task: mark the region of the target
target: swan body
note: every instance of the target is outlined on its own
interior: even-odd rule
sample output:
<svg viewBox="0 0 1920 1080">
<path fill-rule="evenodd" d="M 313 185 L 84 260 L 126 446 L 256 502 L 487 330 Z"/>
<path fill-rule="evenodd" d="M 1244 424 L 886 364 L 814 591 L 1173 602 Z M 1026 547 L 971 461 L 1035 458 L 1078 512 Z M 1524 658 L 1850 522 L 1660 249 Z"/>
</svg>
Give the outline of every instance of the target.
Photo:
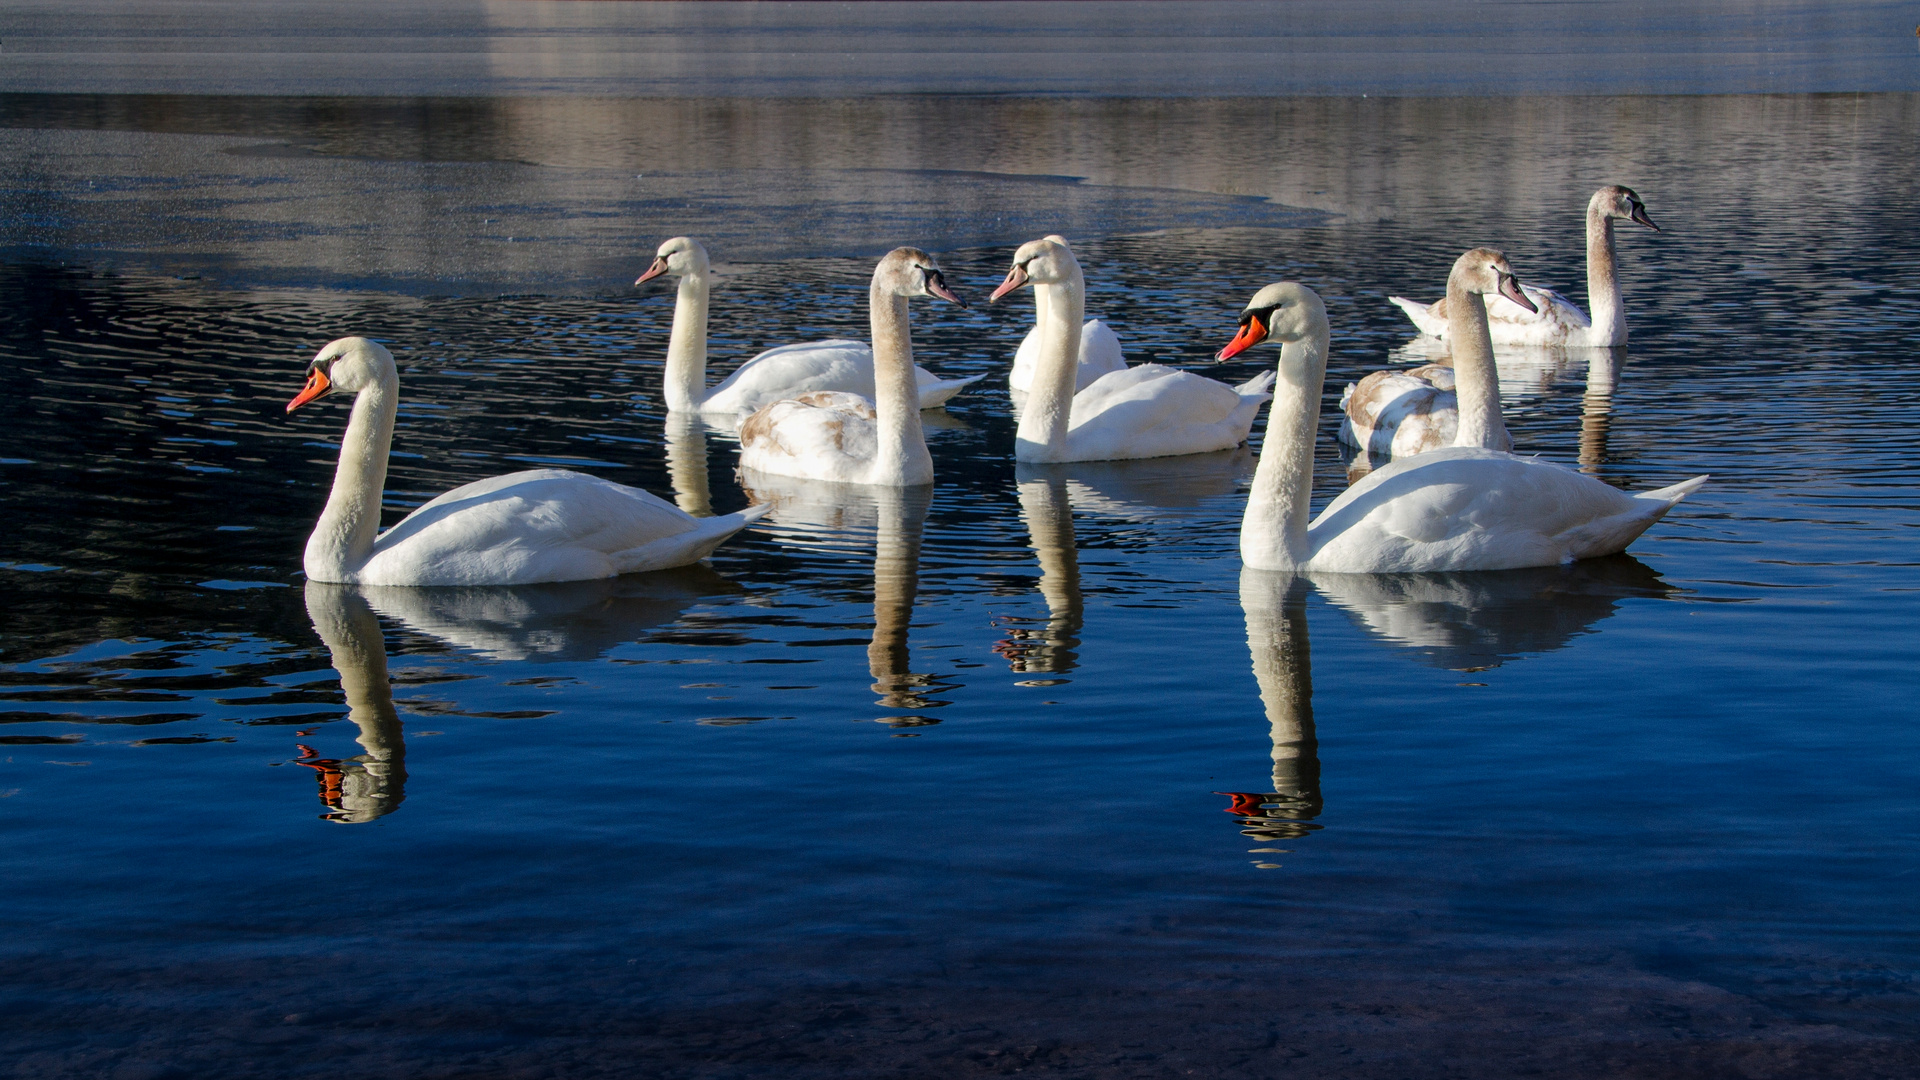
<svg viewBox="0 0 1920 1080">
<path fill-rule="evenodd" d="M 994 300 L 1027 283 L 1047 296 L 1038 306 L 1043 338 L 1032 390 L 1021 413 L 1015 448 L 1016 460 L 1026 462 L 1102 461 L 1180 455 L 1231 449 L 1244 441 L 1273 380 L 1267 371 L 1237 387 L 1158 364 L 1146 364 L 1105 373 L 1076 393 L 1076 365 L 1084 306 L 1084 276 L 1069 247 L 1053 236 L 1022 245 L 1006 278 L 993 295 Z"/>
<path fill-rule="evenodd" d="M 1489 338 L 1497 344 L 1552 345 L 1591 347 L 1613 347 L 1627 344 L 1627 326 L 1617 284 L 1614 220 L 1628 220 L 1658 232 L 1636 192 L 1624 186 L 1610 185 L 1598 189 L 1591 198 L 1586 213 L 1588 300 L 1593 309 L 1591 317 L 1568 298 L 1553 290 L 1531 286 L 1524 290 L 1534 309 L 1502 300 L 1488 301 Z M 1453 304 L 1449 298 L 1427 305 L 1399 297 L 1388 298 L 1403 310 L 1422 333 L 1437 337 L 1449 336 Z"/>
<path fill-rule="evenodd" d="M 1519 308 L 1531 303 L 1502 252 L 1479 247 L 1462 254 L 1449 274 L 1448 301 L 1456 315 L 1452 366 L 1433 364 L 1410 370 L 1374 372 L 1347 388 L 1341 399 L 1343 418 L 1337 435 L 1340 441 L 1375 454 L 1403 457 L 1455 445 L 1507 450 L 1513 445 L 1501 414 L 1498 371 L 1487 330 L 1487 298 L 1496 297 Z"/>
<path fill-rule="evenodd" d="M 757 354 L 712 388 L 705 387 L 710 264 L 706 249 L 692 238 L 676 237 L 662 244 L 653 263 L 634 283 L 640 284 L 665 274 L 679 278 L 674 317 L 666 362 L 665 395 L 669 410 L 743 416 L 773 402 L 817 391 L 840 391 L 871 396 L 875 391 L 873 354 L 868 344 L 850 339 L 835 339 L 782 346 Z M 945 380 L 920 367 L 913 368 L 921 409 L 936 408 L 985 375 Z"/>
<path fill-rule="evenodd" d="M 932 461 L 925 444 L 913 366 L 908 309 L 909 296 L 934 296 L 965 305 L 945 284 L 937 264 L 924 251 L 899 247 L 879 262 L 870 289 L 875 393 L 871 399 L 843 391 L 815 391 L 762 406 L 740 424 L 740 468 L 775 475 L 843 483 L 907 486 L 932 483 Z"/>
<path fill-rule="evenodd" d="M 1274 405 L 1242 526 L 1241 548 L 1244 564 L 1257 569 L 1339 573 L 1377 573 L 1488 570 L 1554 565 L 1578 559 L 1618 553 L 1708 478 L 1702 476 L 1653 491 L 1630 494 L 1558 465 L 1477 446 L 1452 446 L 1392 462 L 1355 483 L 1309 524 L 1313 450 L 1330 333 L 1324 307 L 1316 293 L 1296 283 L 1283 282 L 1261 289 L 1243 311 L 1241 331 L 1221 353 L 1223 360 L 1267 339 L 1282 343 Z"/>
<path fill-rule="evenodd" d="M 765 511 L 762 507 L 713 518 L 694 518 L 650 493 L 584 474 L 554 468 L 517 472 L 465 484 L 434 498 L 382 533 L 377 527 L 397 403 L 398 375 L 390 352 L 365 338 L 344 338 L 323 347 L 310 365 L 306 388 L 286 407 L 289 411 L 336 390 L 354 393 L 355 399 L 329 501 L 307 543 L 303 567 L 310 581 L 387 586 L 511 585 L 583 580 L 684 565 L 701 559 Z"/>
</svg>

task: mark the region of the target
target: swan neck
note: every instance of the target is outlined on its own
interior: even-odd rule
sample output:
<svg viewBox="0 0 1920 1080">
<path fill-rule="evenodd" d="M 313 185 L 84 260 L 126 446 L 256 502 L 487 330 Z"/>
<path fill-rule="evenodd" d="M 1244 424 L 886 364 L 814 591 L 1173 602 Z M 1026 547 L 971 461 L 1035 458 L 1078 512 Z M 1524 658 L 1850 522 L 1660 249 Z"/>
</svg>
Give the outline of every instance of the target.
<svg viewBox="0 0 1920 1080">
<path fill-rule="evenodd" d="M 698 410 L 706 392 L 706 379 L 709 285 L 706 274 L 696 272 L 681 276 L 678 285 L 673 319 L 666 358 L 663 392 L 669 411 Z"/>
<path fill-rule="evenodd" d="M 1273 793 L 1283 796 L 1284 816 L 1295 819 L 1316 817 L 1321 807 L 1316 733 L 1312 709 L 1311 657 L 1306 616 L 1306 584 L 1294 576 L 1249 569 L 1243 570 L 1241 590 L 1252 667 L 1270 725 Z"/>
<path fill-rule="evenodd" d="M 1626 321 L 1618 290 L 1615 240 L 1613 219 L 1597 205 L 1589 205 L 1586 225 L 1587 247 L 1588 298 L 1595 346 L 1625 345 L 1627 338 Z"/>
<path fill-rule="evenodd" d="M 1455 446 L 1505 450 L 1511 447 L 1500 407 L 1498 378 L 1484 296 L 1450 280 L 1447 299 L 1459 418 Z"/>
<path fill-rule="evenodd" d="M 1076 380 L 1080 336 L 1085 318 L 1084 274 L 1075 266 L 1068 281 L 1036 285 L 1036 315 L 1040 329 L 1039 353 L 1016 435 L 1016 459 L 1023 461 L 1058 461 L 1066 454 Z"/>
<path fill-rule="evenodd" d="M 1246 566 L 1272 570 L 1294 569 L 1304 565 L 1309 557 L 1308 529 L 1314 454 L 1325 373 L 1329 333 L 1323 318 L 1305 337 L 1283 345 L 1266 428 L 1241 531 L 1242 558 Z"/>
<path fill-rule="evenodd" d="M 875 474 L 867 481 L 875 484 L 908 485 L 931 483 L 933 474 L 931 458 L 925 443 L 912 350 L 908 298 L 874 286 L 870 291 L 871 324 L 874 365 L 876 428 Z"/>
<path fill-rule="evenodd" d="M 326 582 L 346 581 L 370 559 L 379 530 L 383 492 L 397 407 L 397 379 L 389 374 L 358 391 L 342 441 L 334 483 L 326 505 L 307 543 L 304 569 L 309 579 Z"/>
</svg>

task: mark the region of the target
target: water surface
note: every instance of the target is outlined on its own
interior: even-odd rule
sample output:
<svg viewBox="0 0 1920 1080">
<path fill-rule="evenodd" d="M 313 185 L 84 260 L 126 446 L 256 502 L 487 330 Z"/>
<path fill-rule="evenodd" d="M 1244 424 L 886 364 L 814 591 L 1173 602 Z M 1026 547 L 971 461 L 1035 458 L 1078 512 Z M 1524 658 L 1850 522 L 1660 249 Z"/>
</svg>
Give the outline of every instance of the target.
<svg viewBox="0 0 1920 1080">
<path fill-rule="evenodd" d="M 473 104 L 477 135 L 418 150 L 435 102 L 344 105 L 335 121 L 272 100 L 7 99 L 13 159 L 0 268 L 0 661 L 1 924 L 0 1039 L 20 1076 L 876 1076 L 1051 1072 L 1074 1076 L 1901 1075 L 1916 1068 L 1915 750 L 1911 653 L 1916 526 L 1914 98 L 1898 95 L 1556 101 L 972 103 L 1014 125 L 995 137 L 956 126 L 954 156 L 909 167 L 853 134 L 866 119 L 907 131 L 968 102 Z M 1004 372 L 1031 305 L 915 308 L 918 359 L 937 371 L 991 375 L 929 424 L 937 485 L 903 495 L 760 483 L 779 508 L 700 568 L 528 590 L 354 590 L 303 583 L 297 553 L 325 494 L 344 408 L 282 413 L 316 347 L 349 332 L 388 340 L 403 369 L 389 518 L 457 482 L 560 463 L 724 512 L 748 503 L 726 435 L 669 425 L 658 397 L 671 294 L 627 285 L 665 235 L 700 229 L 731 269 L 715 299 L 714 355 L 733 359 L 793 337 L 861 333 L 872 256 L 900 241 L 935 247 L 958 288 L 983 298 L 1019 239 L 1066 228 L 1129 355 L 1244 380 L 1273 355 L 1209 364 L 1256 287 L 1294 277 L 1327 297 L 1336 334 L 1315 486 L 1323 502 L 1347 482 L 1331 419 L 1342 382 L 1409 354 L 1389 293 L 1431 297 L 1467 243 L 1500 243 L 1525 277 L 1581 293 L 1580 208 L 1597 184 L 1633 183 L 1664 230 L 1620 238 L 1633 341 L 1625 353 L 1504 355 L 1504 398 L 1519 447 L 1637 489 L 1711 472 L 1714 480 L 1620 558 L 1526 573 L 1289 581 L 1240 571 L 1235 539 L 1253 452 L 1041 471 L 1014 468 Z M 751 120 L 762 160 L 731 160 L 705 120 L 669 139 L 612 118 L 676 113 Z M 651 195 L 614 189 L 653 137 L 687 155 Z M 541 155 L 516 112 L 582 121 Z M 783 147 L 781 116 L 818 119 L 823 148 Z M 1153 130 L 1196 147 L 1176 157 L 1128 141 Z M 1280 186 L 1233 193 L 1240 169 Z M 1067 168 L 1046 149 L 1080 131 Z M 969 145 L 1003 157 L 963 169 Z"/>
</svg>

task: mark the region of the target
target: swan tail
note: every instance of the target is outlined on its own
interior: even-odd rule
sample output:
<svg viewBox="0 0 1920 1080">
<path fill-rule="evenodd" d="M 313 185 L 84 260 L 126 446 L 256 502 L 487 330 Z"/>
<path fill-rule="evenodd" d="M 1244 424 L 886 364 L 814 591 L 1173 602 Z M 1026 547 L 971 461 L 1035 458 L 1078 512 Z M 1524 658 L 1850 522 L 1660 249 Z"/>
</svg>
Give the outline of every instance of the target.
<svg viewBox="0 0 1920 1080">
<path fill-rule="evenodd" d="M 920 408 L 924 410 L 941 406 L 966 387 L 986 377 L 984 373 L 979 375 L 949 380 L 940 380 L 920 387 Z"/>
<path fill-rule="evenodd" d="M 1271 390 L 1277 380 L 1277 372 L 1271 369 L 1264 370 L 1245 382 L 1234 387 L 1235 392 L 1243 398 L 1258 395 L 1263 401 L 1271 398 Z"/>
<path fill-rule="evenodd" d="M 1665 502 L 1669 508 L 1697 490 L 1709 479 L 1709 475 L 1703 475 L 1666 487 L 1632 494 L 1634 498 Z"/>
<path fill-rule="evenodd" d="M 1396 296 L 1389 296 L 1389 301 L 1399 307 L 1421 332 L 1436 337 L 1444 337 L 1447 327 L 1447 321 L 1432 314 L 1431 305 Z"/>
<path fill-rule="evenodd" d="M 1703 475 L 1663 488 L 1634 494 L 1633 499 L 1648 504 L 1589 523 L 1571 531 L 1562 538 L 1569 560 L 1610 555 L 1620 553 L 1682 500 L 1706 482 L 1709 476 Z"/>
<path fill-rule="evenodd" d="M 761 503 L 732 514 L 697 519 L 693 529 L 608 555 L 619 575 L 688 565 L 704 558 L 745 527 L 765 515 L 771 507 L 771 503 Z"/>
<path fill-rule="evenodd" d="M 1355 430 L 1351 417 L 1343 416 L 1336 435 L 1338 441 L 1348 446 L 1362 450 L 1366 450 L 1366 442 L 1361 439 Z"/>
</svg>

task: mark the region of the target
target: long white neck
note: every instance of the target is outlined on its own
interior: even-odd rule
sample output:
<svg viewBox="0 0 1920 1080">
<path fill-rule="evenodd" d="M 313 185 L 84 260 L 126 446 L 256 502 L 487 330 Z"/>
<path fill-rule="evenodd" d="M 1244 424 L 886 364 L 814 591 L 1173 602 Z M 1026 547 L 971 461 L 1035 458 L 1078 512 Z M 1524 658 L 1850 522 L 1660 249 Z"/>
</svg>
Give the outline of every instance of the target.
<svg viewBox="0 0 1920 1080">
<path fill-rule="evenodd" d="M 1315 817 L 1322 807 L 1316 733 L 1312 710 L 1311 658 L 1306 618 L 1306 584 L 1291 575 L 1245 567 L 1241 579 L 1241 594 L 1252 666 L 1270 725 L 1273 793 L 1281 797 L 1269 815 L 1297 819 Z"/>
<path fill-rule="evenodd" d="M 1598 346 L 1626 345 L 1628 332 L 1617 284 L 1613 218 L 1604 213 L 1597 200 L 1589 205 L 1586 223 L 1588 298 L 1592 327 L 1590 344 Z"/>
<path fill-rule="evenodd" d="M 874 365 L 876 427 L 876 455 L 869 483 L 900 486 L 932 483 L 933 469 L 921 422 L 918 387 L 914 369 L 907 297 L 884 291 L 877 286 L 870 289 L 871 328 Z"/>
<path fill-rule="evenodd" d="M 326 505 L 307 543 L 303 565 L 309 579 L 326 582 L 346 582 L 370 559 L 380 523 L 382 498 L 397 407 L 397 380 L 390 375 L 366 387 L 357 394 L 342 442 L 335 480 Z"/>
<path fill-rule="evenodd" d="M 1302 567 L 1310 557 L 1308 529 L 1315 447 L 1330 332 L 1323 318 L 1304 337 L 1283 345 L 1265 434 L 1241 529 L 1241 551 L 1244 565 L 1273 571 Z"/>
<path fill-rule="evenodd" d="M 1039 354 L 1016 434 L 1015 456 L 1018 461 L 1041 462 L 1059 460 L 1066 452 L 1085 304 L 1083 273 L 1076 265 L 1068 281 L 1034 285 L 1037 296 L 1045 290 L 1046 300 L 1037 300 L 1036 315 L 1040 327 Z"/>
<path fill-rule="evenodd" d="M 1484 297 L 1449 279 L 1447 304 L 1458 407 L 1458 427 L 1454 446 L 1509 450 L 1512 444 L 1504 425 L 1500 404 L 1498 379 Z"/>
<path fill-rule="evenodd" d="M 706 392 L 706 379 L 709 284 L 705 273 L 688 273 L 679 279 L 673 320 L 666 358 L 663 392 L 669 411 L 698 411 Z"/>
</svg>

